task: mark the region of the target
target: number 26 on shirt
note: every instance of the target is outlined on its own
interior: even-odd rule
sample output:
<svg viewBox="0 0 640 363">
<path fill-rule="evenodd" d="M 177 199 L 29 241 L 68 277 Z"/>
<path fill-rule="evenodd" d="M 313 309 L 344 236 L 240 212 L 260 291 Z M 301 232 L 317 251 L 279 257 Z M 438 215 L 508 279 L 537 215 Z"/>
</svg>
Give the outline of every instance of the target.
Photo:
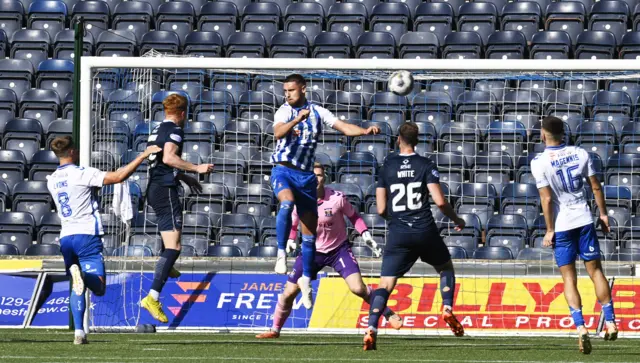
<svg viewBox="0 0 640 363">
<path fill-rule="evenodd" d="M 392 212 L 400 212 L 408 210 L 417 210 L 422 207 L 421 194 L 421 190 L 422 182 L 413 182 L 406 185 L 400 183 L 391 185 L 390 188 L 391 193 L 399 192 L 392 198 Z M 402 204 L 402 199 L 406 196 L 406 205 Z"/>
</svg>

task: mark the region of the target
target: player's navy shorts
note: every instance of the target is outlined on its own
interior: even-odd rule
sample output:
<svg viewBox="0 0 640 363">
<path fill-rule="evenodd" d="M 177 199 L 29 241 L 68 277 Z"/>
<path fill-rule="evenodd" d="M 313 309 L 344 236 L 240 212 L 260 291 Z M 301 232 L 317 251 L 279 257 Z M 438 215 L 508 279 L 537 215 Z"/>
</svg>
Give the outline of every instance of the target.
<svg viewBox="0 0 640 363">
<path fill-rule="evenodd" d="M 559 267 L 570 264 L 575 262 L 578 254 L 583 261 L 587 261 L 596 260 L 601 258 L 600 249 L 595 227 L 592 223 L 584 226 L 567 231 L 557 232 L 554 235 L 554 250 L 556 262 Z"/>
<path fill-rule="evenodd" d="M 176 186 L 164 186 L 154 183 L 150 183 L 147 192 L 147 199 L 148 203 L 153 209 L 156 214 L 157 219 L 158 231 L 162 232 L 165 231 L 182 230 L 182 206 L 179 198 L 178 191 Z"/>
<path fill-rule="evenodd" d="M 62 253 L 67 273 L 71 265 L 77 264 L 85 274 L 85 280 L 98 279 L 104 284 L 105 282 L 105 272 L 103 254 L 103 244 L 100 236 L 92 235 L 72 235 L 61 238 L 60 243 L 61 253 Z M 88 287 L 97 286 L 99 285 L 88 283 Z"/>
<path fill-rule="evenodd" d="M 354 273 L 360 273 L 359 266 L 348 242 L 344 242 L 341 246 L 327 253 L 315 252 L 315 264 L 312 273 L 312 280 L 317 279 L 317 273 L 322 270 L 325 266 L 331 266 L 343 279 Z M 294 264 L 293 270 L 290 272 L 288 281 L 292 283 L 297 284 L 298 279 L 302 276 L 303 270 L 303 266 L 302 255 L 298 255 Z"/>
<path fill-rule="evenodd" d="M 272 169 L 271 180 L 272 189 L 277 197 L 280 191 L 287 189 L 291 190 L 293 194 L 298 215 L 301 215 L 307 211 L 310 211 L 317 214 L 317 180 L 315 174 L 310 171 L 305 171 L 281 165 L 277 165 Z"/>
<path fill-rule="evenodd" d="M 424 230 L 415 231 L 404 229 L 394 229 L 392 225 L 388 232 L 387 242 L 384 248 L 382 265 L 381 270 L 381 276 L 386 277 L 401 277 L 408 272 L 419 258 L 424 262 L 434 266 L 443 265 L 451 260 L 450 254 L 435 225 Z"/>
</svg>

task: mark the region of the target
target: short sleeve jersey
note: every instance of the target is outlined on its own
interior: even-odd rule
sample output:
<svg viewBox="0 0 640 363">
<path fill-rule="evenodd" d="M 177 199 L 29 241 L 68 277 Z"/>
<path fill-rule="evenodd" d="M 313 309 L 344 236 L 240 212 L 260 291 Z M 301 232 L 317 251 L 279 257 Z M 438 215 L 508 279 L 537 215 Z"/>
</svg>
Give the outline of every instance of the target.
<svg viewBox="0 0 640 363">
<path fill-rule="evenodd" d="M 177 125 L 173 122 L 169 120 L 165 120 L 153 130 L 148 139 L 148 145 L 156 145 L 163 149 L 163 150 L 155 154 L 149 156 L 150 179 L 150 183 L 156 183 L 163 186 L 173 186 L 177 185 L 175 180 L 178 170 L 170 166 L 166 165 L 163 161 L 163 153 L 165 143 L 173 143 L 177 145 L 178 149 L 178 156 L 181 156 L 182 152 L 184 135 L 182 128 Z"/>
<path fill-rule="evenodd" d="M 318 138 L 322 133 L 322 126 L 333 127 L 337 119 L 331 112 L 320 106 L 311 103 L 307 103 L 303 106 L 299 108 L 292 107 L 287 102 L 279 108 L 274 116 L 274 126 L 280 123 L 287 123 L 292 121 L 302 109 L 310 108 L 310 113 L 306 120 L 296 125 L 289 134 L 277 141 L 274 152 L 271 157 L 271 163 L 288 162 L 301 169 L 307 171 L 312 171 L 315 160 L 315 151 Z"/>
<path fill-rule="evenodd" d="M 583 179 L 595 175 L 593 165 L 588 153 L 581 147 L 560 145 L 555 147 L 548 147 L 531 161 L 531 170 L 538 188 L 550 187 L 552 191 L 552 203 L 554 215 L 556 232 L 567 231 L 593 223 L 590 209 L 587 203 L 587 197 Z"/>
<path fill-rule="evenodd" d="M 106 173 L 94 168 L 77 166 L 72 163 L 58 167 L 48 178 L 47 187 L 54 200 L 61 223 L 60 238 L 72 235 L 103 235 L 98 203 L 96 197 L 97 188 L 102 188 Z"/>
<path fill-rule="evenodd" d="M 389 228 L 404 228 L 416 230 L 433 228 L 434 220 L 430 207 L 428 190 L 427 185 L 433 183 L 439 183 L 439 174 L 435 163 L 429 159 L 416 154 L 406 155 L 396 154 L 388 157 L 384 163 L 383 168 L 380 172 L 377 187 L 386 189 L 387 201 L 387 214 L 390 219 Z"/>
</svg>

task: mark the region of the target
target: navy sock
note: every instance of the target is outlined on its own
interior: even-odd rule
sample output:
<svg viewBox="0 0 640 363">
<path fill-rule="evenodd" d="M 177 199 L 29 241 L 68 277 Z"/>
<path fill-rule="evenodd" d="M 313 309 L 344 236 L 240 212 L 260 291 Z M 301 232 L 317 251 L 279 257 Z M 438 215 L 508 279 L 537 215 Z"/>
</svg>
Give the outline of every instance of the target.
<svg viewBox="0 0 640 363">
<path fill-rule="evenodd" d="M 605 318 L 606 323 L 607 322 L 614 322 L 615 320 L 615 314 L 613 304 L 613 300 L 610 300 L 609 302 L 605 304 L 601 304 L 603 313 Z"/>
<path fill-rule="evenodd" d="M 380 318 L 385 310 L 390 293 L 385 289 L 378 289 L 374 291 L 374 292 L 372 301 L 369 312 L 368 326 L 373 328 L 377 330 Z"/>
<path fill-rule="evenodd" d="M 570 306 L 569 309 L 575 325 L 577 327 L 584 326 L 585 323 L 581 309 L 574 309 L 574 308 Z"/>
<path fill-rule="evenodd" d="M 455 286 L 455 275 L 454 270 L 445 270 L 440 272 L 440 290 L 443 302 L 443 305 L 451 307 L 453 306 L 453 301 Z"/>
<path fill-rule="evenodd" d="M 292 201 L 281 201 L 279 209 L 276 218 L 276 235 L 277 239 L 278 249 L 285 250 L 288 237 L 290 232 L 292 224 L 292 215 L 294 204 Z"/>
<path fill-rule="evenodd" d="M 162 289 L 168 278 L 171 269 L 174 265 L 180 254 L 180 250 L 170 249 L 165 249 L 162 253 L 156 265 L 154 276 L 154 279 L 152 283 L 151 289 L 157 291 L 158 293 L 162 291 Z"/>
<path fill-rule="evenodd" d="M 70 294 L 70 308 L 72 309 L 72 313 L 74 324 L 74 330 L 84 330 L 83 323 L 84 315 L 86 307 L 86 303 L 84 293 L 79 296 L 72 290 Z"/>
<path fill-rule="evenodd" d="M 316 237 L 312 235 L 302 235 L 302 249 L 303 271 L 303 275 L 311 278 L 314 271 L 315 265 L 315 257 L 316 247 L 315 243 Z"/>
</svg>

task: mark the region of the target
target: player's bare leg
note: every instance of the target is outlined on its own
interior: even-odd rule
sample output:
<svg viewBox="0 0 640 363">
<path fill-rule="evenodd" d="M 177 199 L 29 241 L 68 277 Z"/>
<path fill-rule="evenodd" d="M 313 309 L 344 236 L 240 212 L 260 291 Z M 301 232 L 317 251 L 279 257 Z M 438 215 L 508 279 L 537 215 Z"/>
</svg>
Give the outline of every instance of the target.
<svg viewBox="0 0 640 363">
<path fill-rule="evenodd" d="M 370 305 L 369 316 L 369 326 L 366 331 L 363 342 L 363 350 L 377 350 L 377 330 L 380 317 L 384 311 L 389 297 L 397 282 L 397 277 L 391 276 L 381 276 L 380 283 L 377 290 L 376 289 Z"/>
<path fill-rule="evenodd" d="M 433 266 L 440 275 L 440 290 L 443 301 L 443 308 L 442 317 L 454 334 L 455 336 L 459 337 L 464 336 L 464 329 L 453 313 L 453 298 L 455 287 L 455 273 L 452 261 L 450 260 L 441 266 Z"/>
<path fill-rule="evenodd" d="M 576 273 L 575 263 L 570 264 L 559 267 L 564 283 L 564 294 L 573 319 L 578 331 L 578 343 L 580 352 L 587 354 L 591 353 L 592 348 L 588 331 L 585 326 L 585 324 L 581 309 L 582 308 L 581 297 L 577 288 L 577 271 Z"/>
<path fill-rule="evenodd" d="M 615 320 L 615 315 L 611 295 L 611 291 L 607 280 L 602 270 L 601 261 L 599 260 L 593 260 L 591 261 L 585 261 L 585 267 L 594 285 L 596 296 L 602 308 L 606 323 L 604 339 L 608 341 L 613 341 L 617 339 L 618 335 L 618 329 Z"/>
<path fill-rule="evenodd" d="M 278 301 L 274 314 L 273 325 L 269 330 L 263 333 L 256 335 L 256 338 L 261 339 L 272 339 L 279 338 L 280 332 L 290 313 L 296 297 L 300 291 L 299 286 L 287 281 L 285 288 Z"/>
<path fill-rule="evenodd" d="M 274 269 L 277 274 L 287 274 L 287 255 L 285 250 L 288 236 L 292 223 L 292 215 L 294 207 L 294 197 L 292 191 L 289 189 L 283 189 L 277 195 L 280 205 L 276 217 L 276 229 L 278 248 L 276 262 Z"/>
<path fill-rule="evenodd" d="M 357 296 L 363 299 L 365 302 L 370 303 L 373 296 L 373 289 L 365 284 L 360 273 L 353 273 L 345 278 L 345 282 L 346 282 L 351 292 Z M 403 321 L 401 317 L 397 314 L 387 307 L 384 311 L 383 315 L 387 320 L 392 328 L 399 330 L 403 325 Z"/>
<path fill-rule="evenodd" d="M 181 230 L 175 230 L 171 231 L 162 231 L 161 235 L 165 249 L 162 254 L 156 265 L 152 287 L 147 296 L 141 300 L 140 305 L 148 311 L 153 318 L 163 323 L 167 323 L 168 319 L 163 310 L 162 305 L 159 301 L 159 296 L 161 291 L 164 286 L 172 268 L 180 253 L 181 249 L 181 244 L 180 240 L 181 234 Z"/>
<path fill-rule="evenodd" d="M 302 247 L 303 275 L 298 280 L 298 285 L 300 288 L 302 295 L 302 302 L 306 309 L 311 309 L 313 305 L 313 301 L 311 285 L 311 275 L 313 271 L 315 263 L 315 252 L 316 246 L 315 244 L 317 224 L 317 211 L 305 211 L 300 217 L 302 228 Z"/>
</svg>

